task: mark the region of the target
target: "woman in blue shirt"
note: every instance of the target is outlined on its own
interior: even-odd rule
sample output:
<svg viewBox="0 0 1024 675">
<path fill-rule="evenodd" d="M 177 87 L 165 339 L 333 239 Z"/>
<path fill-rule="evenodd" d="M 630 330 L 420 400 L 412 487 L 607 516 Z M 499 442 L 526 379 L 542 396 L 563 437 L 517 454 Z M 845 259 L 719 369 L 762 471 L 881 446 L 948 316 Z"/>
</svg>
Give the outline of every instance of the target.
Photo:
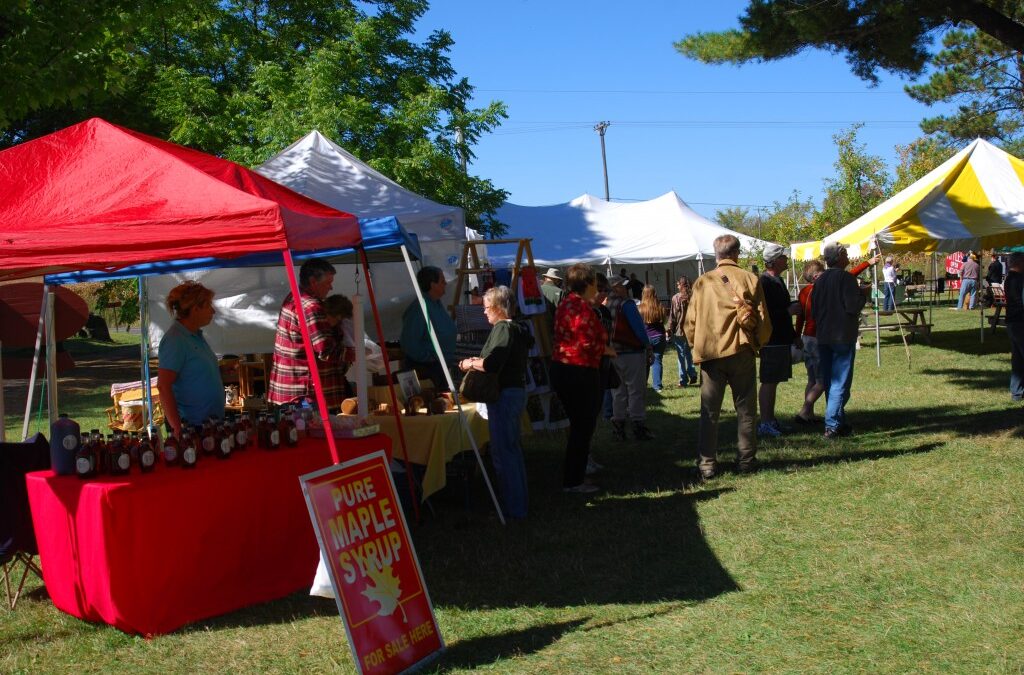
<svg viewBox="0 0 1024 675">
<path fill-rule="evenodd" d="M 172 289 L 166 299 L 167 306 L 175 320 L 163 337 L 159 346 L 158 388 L 162 405 L 168 425 L 176 436 L 180 436 L 183 425 L 195 426 L 201 424 L 211 416 L 220 419 L 224 416 L 225 395 L 217 358 L 202 334 L 202 328 L 210 323 L 215 312 L 213 305 L 214 292 L 193 281 L 187 281 Z"/>
</svg>

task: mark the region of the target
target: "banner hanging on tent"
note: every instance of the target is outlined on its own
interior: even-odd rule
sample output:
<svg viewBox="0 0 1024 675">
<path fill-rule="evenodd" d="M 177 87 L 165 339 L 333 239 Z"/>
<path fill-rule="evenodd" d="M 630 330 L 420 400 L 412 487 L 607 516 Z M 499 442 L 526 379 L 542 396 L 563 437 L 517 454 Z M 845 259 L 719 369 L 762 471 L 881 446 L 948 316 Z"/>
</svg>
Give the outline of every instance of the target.
<svg viewBox="0 0 1024 675">
<path fill-rule="evenodd" d="M 398 673 L 421 665 L 441 652 L 444 646 L 384 452 L 378 452 L 299 477 L 356 664 L 362 674 Z"/>
</svg>

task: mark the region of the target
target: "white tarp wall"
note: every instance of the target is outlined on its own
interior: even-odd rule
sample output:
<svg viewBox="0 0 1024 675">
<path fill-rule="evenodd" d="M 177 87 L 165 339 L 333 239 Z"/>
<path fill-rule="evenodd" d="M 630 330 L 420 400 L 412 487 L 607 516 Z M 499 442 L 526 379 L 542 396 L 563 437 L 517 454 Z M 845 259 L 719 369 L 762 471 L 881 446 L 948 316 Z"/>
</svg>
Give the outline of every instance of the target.
<svg viewBox="0 0 1024 675">
<path fill-rule="evenodd" d="M 422 253 L 421 264 L 436 266 L 444 270 L 447 280 L 453 281 L 466 237 L 477 235 L 466 228 L 462 209 L 437 203 L 413 193 L 369 167 L 316 131 L 312 132 L 255 169 L 261 174 L 313 199 L 361 218 L 396 217 L 407 231 L 417 235 Z M 151 339 L 156 346 L 171 321 L 163 301 L 170 289 L 184 278 L 197 280 L 216 292 L 214 322 L 203 331 L 217 353 L 272 352 L 277 315 L 281 304 L 288 291 L 284 268 L 229 269 L 150 278 Z M 386 340 L 397 340 L 400 330 L 402 312 L 415 298 L 404 263 L 371 263 L 375 293 Z M 333 292 L 350 295 L 355 292 L 356 265 L 339 266 Z M 366 323 L 372 338 L 376 340 L 368 300 L 364 301 Z M 365 282 L 360 283 L 360 292 L 366 298 Z M 449 294 L 454 293 L 454 284 L 449 285 Z"/>
</svg>

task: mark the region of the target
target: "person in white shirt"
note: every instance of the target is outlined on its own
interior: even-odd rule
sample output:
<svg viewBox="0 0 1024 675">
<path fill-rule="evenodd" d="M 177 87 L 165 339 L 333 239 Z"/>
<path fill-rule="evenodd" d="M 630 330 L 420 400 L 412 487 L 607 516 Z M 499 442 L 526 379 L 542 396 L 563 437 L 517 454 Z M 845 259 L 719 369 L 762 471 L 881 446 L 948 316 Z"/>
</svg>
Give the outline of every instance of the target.
<svg viewBox="0 0 1024 675">
<path fill-rule="evenodd" d="M 884 263 L 883 272 L 884 311 L 895 311 L 895 289 L 897 277 L 897 273 L 892 256 L 887 256 Z"/>
</svg>

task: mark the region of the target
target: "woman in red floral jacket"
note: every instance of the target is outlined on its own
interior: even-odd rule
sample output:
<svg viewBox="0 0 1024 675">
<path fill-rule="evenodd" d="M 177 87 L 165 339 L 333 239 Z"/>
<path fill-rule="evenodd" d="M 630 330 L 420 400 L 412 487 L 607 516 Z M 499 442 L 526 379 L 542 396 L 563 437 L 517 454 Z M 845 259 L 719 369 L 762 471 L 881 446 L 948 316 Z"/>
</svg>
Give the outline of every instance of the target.
<svg viewBox="0 0 1024 675">
<path fill-rule="evenodd" d="M 607 332 L 591 306 L 591 301 L 596 293 L 596 275 L 589 265 L 579 263 L 569 268 L 566 281 L 567 292 L 557 309 L 555 316 L 551 373 L 551 383 L 565 410 L 570 423 L 564 466 L 563 488 L 565 492 L 590 493 L 598 490 L 597 486 L 584 482 L 591 441 L 596 425 L 603 393 L 599 379 L 599 368 L 602 355 L 614 355 L 614 350 L 608 346 Z"/>
</svg>

